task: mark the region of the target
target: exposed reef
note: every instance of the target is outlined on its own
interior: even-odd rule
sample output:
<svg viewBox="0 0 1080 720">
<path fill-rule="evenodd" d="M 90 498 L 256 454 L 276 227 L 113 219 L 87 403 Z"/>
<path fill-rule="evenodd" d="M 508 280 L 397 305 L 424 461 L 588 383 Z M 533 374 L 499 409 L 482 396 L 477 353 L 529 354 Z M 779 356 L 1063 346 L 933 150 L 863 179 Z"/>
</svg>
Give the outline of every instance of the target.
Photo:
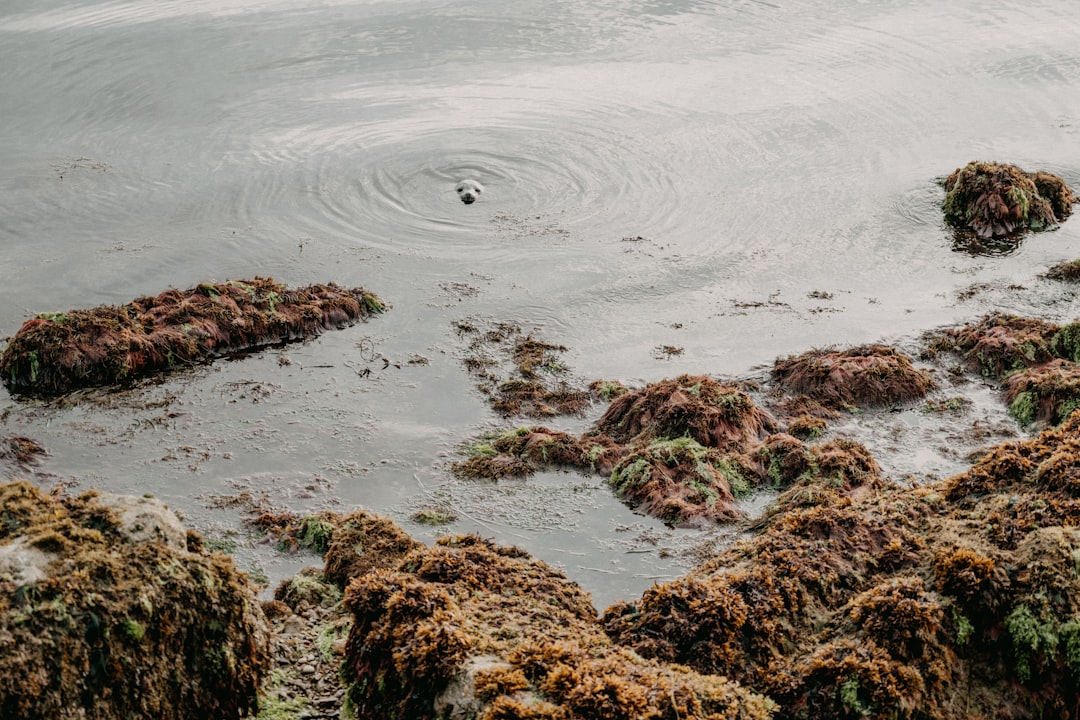
<svg viewBox="0 0 1080 720">
<path fill-rule="evenodd" d="M 1043 426 L 1059 424 L 1080 405 L 1080 323 L 1058 325 L 1047 321 L 1004 314 L 991 314 L 974 323 L 957 328 L 946 329 L 928 344 L 931 353 L 950 351 L 959 355 L 965 368 L 1002 383 L 1010 414 L 1022 424 Z"/>
<path fill-rule="evenodd" d="M 345 327 L 387 308 L 377 296 L 361 288 L 345 289 L 331 283 L 290 290 L 270 279 L 257 277 L 252 280 L 216 284 L 204 283 L 186 291 L 168 290 L 156 296 L 142 297 L 122 306 L 107 306 L 56 313 L 43 313 L 25 322 L 0 357 L 0 379 L 12 393 L 31 395 L 58 395 L 82 388 L 126 383 L 144 376 L 267 345 L 308 338 L 328 329 Z"/>
<path fill-rule="evenodd" d="M 1069 217 L 1076 199 L 1072 191 L 1060 177 L 1043 171 L 1028 173 L 1014 165 L 974 161 L 952 172 L 943 183 L 946 193 L 942 206 L 946 221 L 957 228 L 973 231 L 978 238 L 1010 237 L 1023 230 L 1043 230 L 1054 227 Z"/>
<path fill-rule="evenodd" d="M 1073 568 L 1080 546 L 1080 484 L 1075 481 L 1080 433 L 1079 413 L 1060 427 L 1028 441 L 1000 446 L 966 472 L 942 482 L 915 488 L 897 487 L 868 474 L 861 481 L 838 485 L 824 475 L 785 493 L 754 535 L 675 582 L 654 586 L 637 602 L 617 603 L 603 614 L 611 639 L 645 657 L 686 664 L 700 672 L 726 675 L 774 699 L 783 718 L 928 718 L 958 720 L 974 717 L 1077 717 L 1080 662 L 1080 578 Z"/>
<path fill-rule="evenodd" d="M 24 481 L 0 485 L 0 648 L 0 678 L 0 717 L 24 720 L 146 718 L 236 718 L 254 709 L 268 651 L 269 627 L 246 579 L 226 556 L 202 550 L 200 536 L 184 530 L 175 516 L 157 500 L 89 493 L 75 497 L 45 493 Z"/>
</svg>

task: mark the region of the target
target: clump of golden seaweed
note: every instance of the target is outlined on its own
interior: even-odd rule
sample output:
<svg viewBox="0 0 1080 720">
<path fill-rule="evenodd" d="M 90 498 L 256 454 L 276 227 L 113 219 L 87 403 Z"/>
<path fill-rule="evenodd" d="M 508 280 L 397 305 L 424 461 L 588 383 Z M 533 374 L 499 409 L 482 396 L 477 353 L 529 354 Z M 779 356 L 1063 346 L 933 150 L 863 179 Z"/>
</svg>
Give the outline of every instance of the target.
<svg viewBox="0 0 1080 720">
<path fill-rule="evenodd" d="M 123 529 L 124 519 L 114 508 L 97 502 L 94 492 L 75 497 L 47 495 L 24 481 L 0 486 L 0 644 L 4 649 L 0 656 L 0 717 L 30 720 L 76 717 L 98 720 L 121 718 L 235 718 L 255 709 L 256 697 L 268 650 L 268 628 L 253 592 L 227 556 L 202 552 L 198 536 L 188 531 L 187 550 L 163 541 L 134 542 Z M 12 560 L 29 557 L 28 565 Z"/>
<path fill-rule="evenodd" d="M 392 569 L 374 570 L 353 580 L 347 587 L 344 602 L 355 618 L 342 671 L 349 702 L 355 715 L 375 720 L 397 718 L 477 717 L 483 720 L 621 720 L 625 718 L 701 720 L 723 718 L 761 720 L 771 717 L 772 703 L 726 679 L 643 658 L 612 643 L 601 628 L 588 595 L 558 571 L 515 547 L 500 547 L 473 534 L 442 538 L 435 546 L 410 552 Z"/>
<path fill-rule="evenodd" d="M 1076 201 L 1074 194 L 1060 177 L 1046 172 L 1027 173 L 1015 165 L 973 161 L 951 173 L 944 182 L 946 194 L 943 204 L 945 219 L 956 227 L 973 231 L 980 238 L 1007 237 L 1025 229 L 1042 230 L 1053 227 L 1068 218 Z"/>
<path fill-rule="evenodd" d="M 0 357 L 0 378 L 12 393 L 56 396 L 80 388 L 124 383 L 147 375 L 262 346 L 307 338 L 328 329 L 344 327 L 385 309 L 385 304 L 375 295 L 361 288 L 347 289 L 331 284 L 289 290 L 271 279 L 259 278 L 215 284 L 204 283 L 185 291 L 169 290 L 156 296 L 140 298 L 125 305 L 72 310 L 65 313 L 43 313 L 25 322 Z"/>
</svg>

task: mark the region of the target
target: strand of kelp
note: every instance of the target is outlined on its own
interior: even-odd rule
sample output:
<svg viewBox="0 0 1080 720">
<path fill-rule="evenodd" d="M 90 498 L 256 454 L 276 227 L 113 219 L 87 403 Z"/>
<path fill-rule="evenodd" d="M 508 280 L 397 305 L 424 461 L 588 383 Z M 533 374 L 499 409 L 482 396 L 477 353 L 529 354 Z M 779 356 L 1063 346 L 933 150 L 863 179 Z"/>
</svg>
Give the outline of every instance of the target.
<svg viewBox="0 0 1080 720">
<path fill-rule="evenodd" d="M 345 289 L 331 282 L 291 290 L 269 278 L 256 277 L 252 280 L 204 283 L 186 291 L 171 289 L 154 296 L 143 297 L 121 306 L 102 306 L 59 313 L 43 313 L 25 322 L 0 357 L 0 377 L 11 393 L 31 395 L 59 395 L 81 388 L 121 384 L 145 376 L 268 345 L 309 338 L 329 329 L 341 329 L 388 308 L 376 295 L 361 288 Z"/>
</svg>

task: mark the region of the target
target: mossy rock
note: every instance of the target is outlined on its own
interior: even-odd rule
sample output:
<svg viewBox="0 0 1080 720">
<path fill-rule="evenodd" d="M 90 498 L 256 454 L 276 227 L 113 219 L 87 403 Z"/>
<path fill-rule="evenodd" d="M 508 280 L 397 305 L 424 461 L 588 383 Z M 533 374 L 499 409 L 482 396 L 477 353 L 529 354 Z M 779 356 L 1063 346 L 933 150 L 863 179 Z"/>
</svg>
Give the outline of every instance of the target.
<svg viewBox="0 0 1080 720">
<path fill-rule="evenodd" d="M 958 353 L 968 369 L 986 377 L 1000 378 L 1007 374 L 1042 364 L 1056 357 L 1055 347 L 1063 347 L 1067 344 L 1060 340 L 1054 341 L 1060 330 L 1058 325 L 1044 320 L 1000 313 L 994 313 L 983 317 L 978 322 L 945 330 L 942 344 Z"/>
<path fill-rule="evenodd" d="M 621 499 L 631 507 L 659 518 L 669 525 L 691 525 L 702 521 L 723 522 L 744 518 L 745 512 L 737 505 L 737 498 L 749 494 L 754 486 L 760 484 L 760 476 L 737 455 L 726 454 L 703 446 L 691 438 L 683 437 L 670 440 L 655 440 L 646 445 L 638 446 L 626 454 L 614 468 L 609 478 L 609 483 Z"/>
<path fill-rule="evenodd" d="M 269 630 L 263 612 L 246 578 L 225 555 L 197 552 L 150 532 L 136 542 L 122 517 L 136 507 L 146 522 L 148 509 L 128 503 L 119 513 L 91 492 L 77 497 L 46 495 L 24 481 L 0 486 L 0 643 L 0 673 L 7 680 L 0 689 L 0 717 L 28 720 L 76 717 L 105 720 L 117 718 L 234 718 L 256 710 L 257 691 L 267 661 Z"/>
<path fill-rule="evenodd" d="M 595 426 L 593 433 L 605 435 L 619 443 L 646 442 L 658 439 L 688 437 L 705 447 L 728 451 L 743 451 L 776 429 L 776 423 L 770 414 L 756 405 L 750 395 L 740 388 L 721 383 L 705 375 L 683 375 L 676 378 L 663 380 L 618 396 Z"/>
<path fill-rule="evenodd" d="M 974 161 L 952 172 L 944 181 L 946 195 L 942 205 L 946 221 L 956 227 L 972 231 L 980 238 L 1010 237 L 1023 230 L 1043 230 L 1054 227 L 1068 218 L 1076 201 L 1074 194 L 1060 177 L 1046 172 L 1028 173 L 1014 165 Z"/>
<path fill-rule="evenodd" d="M 645 658 L 613 643 L 603 632 L 587 594 L 557 570 L 516 548 L 499 546 L 472 534 L 442 538 L 435 547 L 420 549 L 404 558 L 397 570 L 376 570 L 351 582 L 343 602 L 355 617 L 342 671 L 350 707 L 356 716 L 370 719 L 472 717 L 488 720 L 533 718 L 538 720 L 654 718 L 769 720 L 774 703 L 724 678 Z"/>
<path fill-rule="evenodd" d="M 1080 411 L 1030 440 L 1001 444 L 966 472 L 944 481 L 903 488 L 869 472 L 869 454 L 849 446 L 811 453 L 813 463 L 836 453 L 834 468 L 849 468 L 839 475 L 807 475 L 789 489 L 751 536 L 678 579 L 651 587 L 640 600 L 616 603 L 601 618 L 611 639 L 641 655 L 737 680 L 779 703 L 777 717 L 968 720 L 973 717 L 1074 717 L 1080 696 L 1080 599 Z M 777 439 L 770 444 L 795 454 L 797 445 Z"/>
<path fill-rule="evenodd" d="M 1080 407 L 1080 365 L 1067 360 L 1056 359 L 1030 369 L 1011 375 L 1006 382 L 1006 401 L 1011 415 L 1023 425 L 1040 424 L 1057 425 Z"/>
</svg>

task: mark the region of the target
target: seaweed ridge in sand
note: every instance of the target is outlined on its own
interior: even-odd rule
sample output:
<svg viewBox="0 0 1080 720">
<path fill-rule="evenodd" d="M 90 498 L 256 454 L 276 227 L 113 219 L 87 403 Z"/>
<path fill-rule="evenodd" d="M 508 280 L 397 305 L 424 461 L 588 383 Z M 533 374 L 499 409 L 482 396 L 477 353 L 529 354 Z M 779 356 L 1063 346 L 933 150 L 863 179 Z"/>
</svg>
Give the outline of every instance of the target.
<svg viewBox="0 0 1080 720">
<path fill-rule="evenodd" d="M 377 296 L 361 288 L 346 289 L 330 283 L 289 290 L 267 277 L 216 284 L 204 283 L 186 291 L 168 290 L 156 296 L 143 297 L 125 305 L 72 310 L 65 313 L 43 313 L 25 322 L 0 357 L 0 378 L 11 392 L 31 395 L 59 395 L 79 388 L 118 384 L 166 370 L 272 344 L 308 338 L 328 329 L 342 328 L 387 308 Z"/>
</svg>

